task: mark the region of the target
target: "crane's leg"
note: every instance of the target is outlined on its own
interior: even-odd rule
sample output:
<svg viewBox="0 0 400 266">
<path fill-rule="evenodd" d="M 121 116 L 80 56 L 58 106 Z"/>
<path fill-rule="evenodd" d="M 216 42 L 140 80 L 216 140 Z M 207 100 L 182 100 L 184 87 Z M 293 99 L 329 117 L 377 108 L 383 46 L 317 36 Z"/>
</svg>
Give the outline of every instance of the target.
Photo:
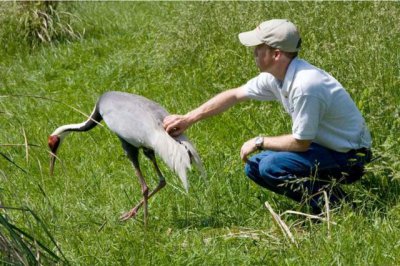
<svg viewBox="0 0 400 266">
<path fill-rule="evenodd" d="M 153 150 L 148 149 L 144 149 L 144 154 L 151 160 L 159 178 L 159 182 L 156 188 L 149 194 L 149 198 L 155 194 L 164 187 L 165 187 L 166 183 L 166 181 L 157 164 L 155 155 Z"/>
<path fill-rule="evenodd" d="M 143 202 L 144 208 L 144 224 L 147 225 L 148 208 L 148 204 L 147 204 L 149 196 L 148 193 L 148 187 L 141 172 L 138 158 L 139 152 L 138 148 L 135 147 L 130 144 L 121 138 L 120 138 L 122 145 L 133 165 L 135 169 L 136 175 L 138 176 L 142 191 L 143 198 L 141 202 Z M 137 212 L 137 210 L 133 209 L 132 210 L 122 215 L 120 218 L 123 221 L 135 216 Z"/>
<path fill-rule="evenodd" d="M 154 151 L 149 149 L 144 149 L 144 154 L 151 160 L 159 178 L 159 183 L 155 189 L 149 193 L 149 194 L 147 199 L 151 198 L 151 197 L 164 187 L 165 187 L 166 183 L 165 179 L 160 170 L 157 164 L 155 156 Z M 132 210 L 124 215 L 126 217 L 121 217 L 122 220 L 126 220 L 136 215 L 137 212 L 142 205 L 144 205 L 144 199 L 142 199 Z"/>
</svg>

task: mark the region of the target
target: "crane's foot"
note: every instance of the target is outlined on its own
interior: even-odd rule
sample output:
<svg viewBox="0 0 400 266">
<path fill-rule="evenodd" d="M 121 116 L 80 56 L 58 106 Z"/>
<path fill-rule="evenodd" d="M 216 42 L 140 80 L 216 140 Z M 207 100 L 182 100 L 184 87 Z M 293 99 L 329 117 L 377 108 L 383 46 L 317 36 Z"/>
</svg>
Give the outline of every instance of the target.
<svg viewBox="0 0 400 266">
<path fill-rule="evenodd" d="M 148 195 L 148 191 L 147 186 L 143 193 L 143 197 L 141 201 L 132 209 L 128 212 L 127 212 L 120 216 L 120 220 L 123 221 L 125 221 L 131 218 L 134 218 L 136 215 L 139 209 L 143 206 L 144 208 L 144 222 L 145 226 L 147 224 L 148 208 L 148 198 L 152 196 L 150 195 Z"/>
<path fill-rule="evenodd" d="M 131 218 L 134 218 L 136 216 L 138 209 L 139 208 L 134 207 L 136 208 L 134 208 L 128 212 L 127 212 L 123 214 L 119 217 L 120 221 L 125 221 Z"/>
</svg>

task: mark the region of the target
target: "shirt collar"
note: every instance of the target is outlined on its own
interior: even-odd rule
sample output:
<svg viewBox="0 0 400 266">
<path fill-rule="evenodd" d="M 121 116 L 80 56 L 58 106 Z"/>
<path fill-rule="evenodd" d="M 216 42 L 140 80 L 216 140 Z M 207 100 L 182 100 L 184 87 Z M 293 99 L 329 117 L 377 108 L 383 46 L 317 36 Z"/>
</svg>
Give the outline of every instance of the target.
<svg viewBox="0 0 400 266">
<path fill-rule="evenodd" d="M 286 97 L 290 96 L 289 95 L 292 83 L 293 82 L 296 71 L 297 62 L 299 61 L 298 57 L 295 57 L 290 63 L 286 72 L 282 87 L 282 94 Z"/>
</svg>

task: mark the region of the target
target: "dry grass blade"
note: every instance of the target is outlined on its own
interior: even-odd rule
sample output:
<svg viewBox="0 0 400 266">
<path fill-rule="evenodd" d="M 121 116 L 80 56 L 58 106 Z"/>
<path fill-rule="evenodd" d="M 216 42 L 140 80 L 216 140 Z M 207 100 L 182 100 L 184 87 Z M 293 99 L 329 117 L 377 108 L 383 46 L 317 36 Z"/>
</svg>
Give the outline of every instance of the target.
<svg viewBox="0 0 400 266">
<path fill-rule="evenodd" d="M 256 241 L 271 243 L 271 241 L 279 245 L 282 241 L 282 239 L 273 234 L 271 234 L 262 229 L 246 228 L 239 227 L 239 228 L 234 227 L 232 228 L 227 228 L 228 232 L 222 234 L 218 232 L 213 231 L 212 236 L 203 238 L 204 244 L 209 244 L 213 241 L 217 239 L 222 239 L 228 241 L 234 239 L 250 239 Z M 172 229 L 168 230 L 168 234 L 170 234 Z"/>
<path fill-rule="evenodd" d="M 328 196 L 326 191 L 323 191 L 324 198 L 325 202 L 326 216 L 328 231 L 328 236 L 330 239 L 331 234 L 330 233 L 330 214 L 329 201 Z"/>
<path fill-rule="evenodd" d="M 28 164 L 29 160 L 29 147 L 26 134 L 25 130 L 22 126 L 22 131 L 24 138 L 25 151 L 26 155 L 26 161 Z"/>
<path fill-rule="evenodd" d="M 39 145 L 33 144 L 24 144 L 26 143 L 22 144 L 11 144 L 5 143 L 7 144 L 0 144 L 0 147 L 8 147 L 19 146 L 23 146 L 25 147 L 26 145 L 36 147 L 40 147 Z"/>
<path fill-rule="evenodd" d="M 334 222 L 328 221 L 326 218 L 315 215 L 313 215 L 301 212 L 289 210 L 286 211 L 281 214 L 282 215 L 291 214 L 303 216 L 307 217 L 307 218 L 319 220 L 323 222 L 327 222 L 332 224 L 335 225 L 337 224 Z"/>
<path fill-rule="evenodd" d="M 281 230 L 282 232 L 285 237 L 289 238 L 290 242 L 296 246 L 296 247 L 298 246 L 296 241 L 295 241 L 294 237 L 290 231 L 289 227 L 283 222 L 279 215 L 276 214 L 268 202 L 264 202 L 266 207 L 270 212 L 274 220 Z"/>
<path fill-rule="evenodd" d="M 262 236 L 265 236 L 272 239 L 276 241 L 278 241 L 278 239 L 272 235 L 268 234 L 265 232 L 261 230 L 242 230 L 238 232 L 231 232 L 227 234 L 223 235 L 224 240 L 225 239 L 240 238 L 247 238 L 259 241 L 260 239 L 261 241 Z"/>
</svg>

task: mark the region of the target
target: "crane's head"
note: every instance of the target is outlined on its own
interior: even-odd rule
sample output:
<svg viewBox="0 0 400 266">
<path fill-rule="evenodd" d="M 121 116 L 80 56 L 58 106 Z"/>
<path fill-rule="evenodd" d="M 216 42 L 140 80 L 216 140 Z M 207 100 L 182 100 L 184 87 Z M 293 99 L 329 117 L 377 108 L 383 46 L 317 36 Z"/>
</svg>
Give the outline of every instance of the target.
<svg viewBox="0 0 400 266">
<path fill-rule="evenodd" d="M 50 174 L 53 175 L 55 161 L 56 159 L 56 153 L 59 146 L 61 142 L 61 140 L 60 136 L 56 135 L 50 135 L 48 139 L 48 145 L 50 149 L 51 154 L 50 163 Z"/>
</svg>

